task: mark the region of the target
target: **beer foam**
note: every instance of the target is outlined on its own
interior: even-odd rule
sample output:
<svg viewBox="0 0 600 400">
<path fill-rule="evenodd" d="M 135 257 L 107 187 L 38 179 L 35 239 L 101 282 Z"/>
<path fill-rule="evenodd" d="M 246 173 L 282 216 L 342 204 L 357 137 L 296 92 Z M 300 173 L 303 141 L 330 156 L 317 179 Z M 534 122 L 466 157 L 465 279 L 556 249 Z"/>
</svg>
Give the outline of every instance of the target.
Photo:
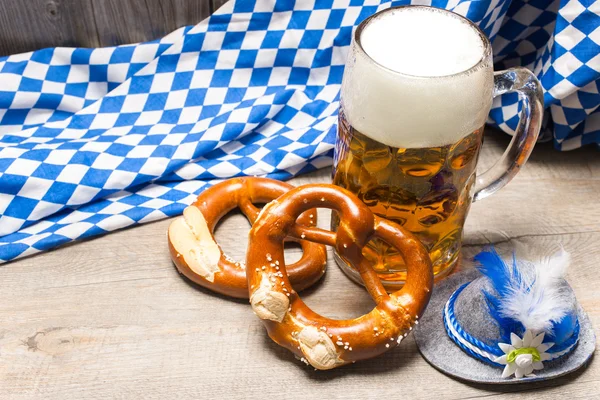
<svg viewBox="0 0 600 400">
<path fill-rule="evenodd" d="M 426 77 L 450 75 L 464 71 L 476 65 L 481 59 L 484 52 L 484 44 L 478 32 L 462 19 L 439 11 L 435 9 L 418 7 L 414 9 L 398 10 L 391 10 L 378 16 L 366 26 L 361 35 L 361 44 L 366 53 L 378 63 L 394 71 L 410 75 Z"/>
<path fill-rule="evenodd" d="M 388 10 L 372 18 L 360 33 L 360 40 L 363 51 L 354 42 L 346 68 L 342 90 L 342 102 L 346 118 L 355 129 L 374 139 L 394 147 L 432 147 L 454 143 L 484 124 L 491 105 L 493 85 L 493 75 L 491 54 L 486 54 L 486 44 L 479 31 L 462 18 L 452 13 L 429 7 L 402 7 Z"/>
</svg>

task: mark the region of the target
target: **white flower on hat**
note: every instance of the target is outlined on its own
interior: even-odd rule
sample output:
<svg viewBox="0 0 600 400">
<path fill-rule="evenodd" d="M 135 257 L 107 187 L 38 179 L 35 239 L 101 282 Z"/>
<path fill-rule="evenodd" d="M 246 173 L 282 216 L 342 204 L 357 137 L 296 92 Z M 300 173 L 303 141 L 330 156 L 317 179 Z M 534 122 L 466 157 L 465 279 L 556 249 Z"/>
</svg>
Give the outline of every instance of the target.
<svg viewBox="0 0 600 400">
<path fill-rule="evenodd" d="M 498 345 L 505 354 L 503 356 L 497 357 L 494 361 L 505 366 L 502 374 L 502 378 L 508 378 L 514 374 L 516 378 L 521 378 L 524 376 L 534 376 L 533 371 L 543 369 L 543 361 L 548 361 L 551 357 L 546 351 L 554 345 L 554 343 L 542 343 L 544 338 L 545 332 L 534 335 L 532 331 L 527 330 L 522 339 L 514 333 L 511 333 L 511 343 L 498 343 Z"/>
</svg>

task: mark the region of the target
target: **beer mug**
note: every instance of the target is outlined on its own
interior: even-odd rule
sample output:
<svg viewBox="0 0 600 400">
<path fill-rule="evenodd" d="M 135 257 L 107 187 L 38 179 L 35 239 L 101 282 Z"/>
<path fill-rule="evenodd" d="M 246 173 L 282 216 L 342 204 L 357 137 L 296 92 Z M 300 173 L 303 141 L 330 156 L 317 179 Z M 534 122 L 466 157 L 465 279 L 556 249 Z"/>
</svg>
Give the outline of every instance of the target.
<svg viewBox="0 0 600 400">
<path fill-rule="evenodd" d="M 471 203 L 494 193 L 510 181 L 530 155 L 539 133 L 543 111 L 543 96 L 540 83 L 529 70 L 519 67 L 497 72 L 493 71 L 491 44 L 483 32 L 466 18 L 446 10 L 422 6 L 406 6 L 386 9 L 364 20 L 354 32 L 342 83 L 338 132 L 334 154 L 333 183 L 352 191 L 379 216 L 397 222 L 415 234 L 428 249 L 436 277 L 446 275 L 457 262 L 460 251 L 464 225 Z M 484 126 L 494 97 L 509 92 L 517 92 L 521 102 L 520 120 L 510 145 L 500 160 L 488 171 L 476 177 L 476 166 L 483 139 Z M 374 238 L 365 248 L 364 255 L 371 263 L 386 286 L 391 289 L 404 283 L 405 265 L 400 254 L 384 242 Z M 359 275 L 336 254 L 336 262 L 353 279 L 360 281 Z M 332 229 L 337 228 L 337 219 L 332 215 Z"/>
</svg>

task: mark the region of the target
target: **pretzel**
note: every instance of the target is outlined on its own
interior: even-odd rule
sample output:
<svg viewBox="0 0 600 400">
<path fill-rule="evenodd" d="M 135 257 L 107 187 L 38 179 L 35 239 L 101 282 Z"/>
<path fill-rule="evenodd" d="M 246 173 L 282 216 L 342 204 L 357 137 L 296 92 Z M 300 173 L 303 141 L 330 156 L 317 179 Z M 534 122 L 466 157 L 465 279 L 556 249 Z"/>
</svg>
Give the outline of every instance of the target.
<svg viewBox="0 0 600 400">
<path fill-rule="evenodd" d="M 414 235 L 394 223 L 376 216 L 360 200 L 347 190 L 328 184 L 312 184 L 295 188 L 267 205 L 251 229 L 247 258 L 247 274 L 250 291 L 250 302 L 255 313 L 262 321 L 271 337 L 275 342 L 296 354 L 301 360 L 317 369 L 325 370 L 378 355 L 399 344 L 417 322 L 428 303 L 433 284 L 432 265 L 427 251 Z M 358 270 L 369 293 L 377 306 L 369 313 L 358 318 L 347 320 L 332 320 L 313 312 L 300 298 L 290 285 L 283 262 L 283 239 L 289 235 L 335 247 L 339 255 Z M 395 247 L 403 256 L 407 266 L 406 283 L 402 289 L 388 295 L 378 276 L 361 253 L 366 243 L 375 236 Z M 331 208 L 339 214 L 340 222 L 336 233 L 311 227 L 303 227 L 296 224 L 296 217 L 306 210 L 315 207 Z"/>
<path fill-rule="evenodd" d="M 235 262 L 224 253 L 216 242 L 213 234 L 215 226 L 222 217 L 238 206 L 248 219 L 252 225 L 259 216 L 259 209 L 252 203 L 267 203 L 292 189 L 293 185 L 265 178 L 245 177 L 231 179 L 212 186 L 201 193 L 195 202 L 184 210 L 183 215 L 172 222 L 168 230 L 168 240 L 171 257 L 178 270 L 193 282 L 219 293 L 238 298 L 248 298 L 248 292 L 245 266 L 243 262 Z M 303 290 L 318 281 L 325 272 L 326 258 L 326 247 L 322 245 L 299 240 L 304 254 L 299 261 L 287 267 L 290 280 L 296 290 Z M 316 225 L 316 209 L 301 215 L 297 222 L 308 227 Z M 281 268 L 285 260 L 281 256 Z"/>
</svg>

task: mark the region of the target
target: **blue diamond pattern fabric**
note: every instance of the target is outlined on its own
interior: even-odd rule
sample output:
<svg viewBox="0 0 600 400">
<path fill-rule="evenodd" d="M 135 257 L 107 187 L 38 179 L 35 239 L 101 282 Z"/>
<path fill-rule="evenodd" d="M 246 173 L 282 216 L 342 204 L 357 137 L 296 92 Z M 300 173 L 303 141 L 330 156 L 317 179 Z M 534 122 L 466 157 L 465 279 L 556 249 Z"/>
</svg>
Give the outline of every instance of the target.
<svg viewBox="0 0 600 400">
<path fill-rule="evenodd" d="M 97 49 L 54 48 L 0 58 L 0 263 L 53 248 L 64 243 L 179 214 L 204 189 L 218 180 L 237 176 L 257 175 L 283 179 L 331 165 L 335 138 L 340 87 L 352 29 L 369 15 L 393 5 L 424 4 L 452 10 L 476 22 L 493 42 L 498 69 L 522 64 L 535 72 L 543 83 L 548 108 L 543 137 L 553 139 L 557 149 L 568 150 L 600 141 L 600 2 L 577 0 L 436 0 L 392 1 L 380 0 L 256 1 L 230 1 L 209 18 L 195 26 L 182 28 L 154 42 Z M 508 94 L 495 100 L 489 121 L 508 133 L 514 132 L 520 107 L 516 96 Z"/>
</svg>

